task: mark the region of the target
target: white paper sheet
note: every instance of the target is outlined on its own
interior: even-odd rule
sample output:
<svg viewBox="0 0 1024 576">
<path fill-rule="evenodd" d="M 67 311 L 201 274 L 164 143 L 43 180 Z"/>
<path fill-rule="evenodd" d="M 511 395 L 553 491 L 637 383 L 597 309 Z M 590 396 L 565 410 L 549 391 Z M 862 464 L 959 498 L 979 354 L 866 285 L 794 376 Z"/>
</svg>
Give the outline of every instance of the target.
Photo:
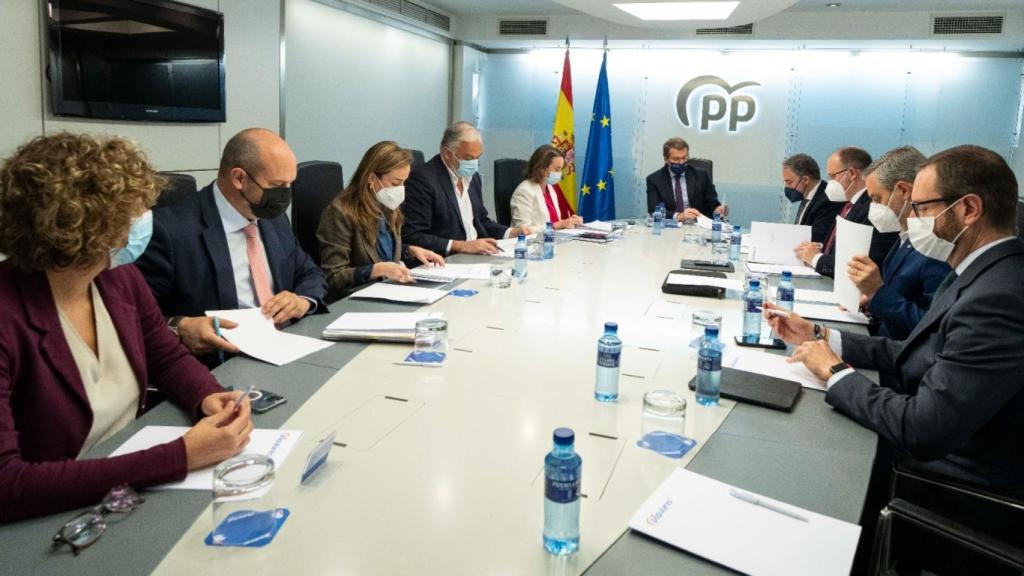
<svg viewBox="0 0 1024 576">
<path fill-rule="evenodd" d="M 302 432 L 295 430 L 255 429 L 251 432 L 249 444 L 243 449 L 242 454 L 260 454 L 268 456 L 274 460 L 275 468 L 279 468 L 296 446 Z M 146 426 L 134 435 L 112 453 L 111 457 L 117 456 L 145 449 L 172 441 L 184 435 L 190 428 L 173 426 Z M 183 481 L 165 484 L 154 488 L 158 489 L 204 490 L 212 491 L 214 465 L 203 469 L 191 471 Z"/>
<path fill-rule="evenodd" d="M 743 490 L 684 469 L 676 469 L 634 514 L 629 524 L 630 528 L 738 571 L 756 576 L 835 576 L 849 574 L 860 532 L 860 527 Z M 731 491 L 753 498 L 760 498 L 761 506 L 736 498 Z M 780 509 L 799 516 L 800 520 L 771 509 Z"/>
<path fill-rule="evenodd" d="M 786 356 L 755 350 L 733 347 L 733 351 L 727 355 L 722 364 L 734 369 L 799 382 L 803 387 L 819 390 L 826 391 L 826 383 L 818 378 L 801 363 L 789 363 Z"/>
<path fill-rule="evenodd" d="M 331 342 L 299 335 L 286 333 L 276 329 L 272 319 L 265 317 L 259 307 L 233 310 L 206 311 L 207 316 L 227 319 L 238 323 L 237 328 L 221 330 L 223 337 L 237 346 L 243 353 L 254 358 L 279 366 L 285 365 L 307 355 L 332 345 Z"/>
<path fill-rule="evenodd" d="M 571 228 L 556 230 L 556 235 L 564 236 L 569 237 L 574 237 L 589 232 L 590 230 L 580 227 L 582 228 Z"/>
<path fill-rule="evenodd" d="M 739 280 L 708 277 L 671 273 L 668 278 L 668 284 L 672 285 L 705 286 L 720 287 L 728 290 L 743 291 L 743 282 Z"/>
<path fill-rule="evenodd" d="M 713 220 L 707 217 L 702 214 L 699 214 L 696 220 L 697 225 L 702 229 L 711 230 L 712 228 Z"/>
<path fill-rule="evenodd" d="M 423 313 L 419 312 L 409 313 L 366 313 L 348 312 L 343 314 L 330 324 L 324 330 L 339 331 L 414 331 L 416 322 L 423 319 L 443 316 L 442 312 Z"/>
<path fill-rule="evenodd" d="M 769 264 L 756 263 L 750 262 L 745 265 L 749 271 L 772 275 L 781 275 L 783 271 L 789 270 L 794 277 L 806 277 L 815 278 L 821 276 L 813 268 L 802 265 L 791 265 Z"/>
<path fill-rule="evenodd" d="M 620 370 L 622 375 L 636 378 L 649 379 L 653 379 L 659 368 L 662 360 L 663 354 L 660 350 L 646 347 L 628 345 L 623 347 L 621 359 Z"/>
<path fill-rule="evenodd" d="M 752 260 L 760 263 L 777 264 L 782 264 L 794 266 L 804 266 L 802 262 L 795 256 L 794 249 L 802 242 L 811 240 L 812 227 L 808 226 L 759 222 L 753 222 L 751 231 L 753 247 L 755 247 Z"/>
<path fill-rule="evenodd" d="M 654 301 L 648 310 L 645 316 L 668 320 L 681 320 L 688 312 L 688 307 L 684 304 L 679 302 L 667 301 L 658 299 Z"/>
<path fill-rule="evenodd" d="M 421 287 L 376 282 L 367 287 L 352 294 L 351 298 L 379 299 L 399 302 L 423 304 L 431 304 L 448 294 L 446 291 Z"/>
<path fill-rule="evenodd" d="M 861 294 L 847 274 L 847 263 L 856 255 L 869 255 L 873 226 L 855 223 L 842 218 L 837 218 L 836 224 L 835 261 L 835 280 L 834 287 L 839 304 L 850 310 L 858 310 Z"/>
<path fill-rule="evenodd" d="M 593 230 L 611 233 L 614 228 L 612 223 L 597 220 L 584 224 L 584 227 Z"/>
<path fill-rule="evenodd" d="M 832 304 L 838 304 L 838 300 L 834 292 L 828 291 L 805 289 L 801 289 L 797 288 L 794 296 L 796 301 L 805 302 L 812 302 Z"/>
<path fill-rule="evenodd" d="M 458 279 L 466 279 L 485 280 L 489 279 L 490 271 L 490 264 L 484 263 L 476 264 L 447 264 L 444 266 L 436 266 L 422 265 L 411 270 L 410 275 L 417 279 L 439 282 L 448 282 Z"/>
<path fill-rule="evenodd" d="M 497 245 L 502 250 L 495 254 L 491 255 L 493 257 L 510 258 L 514 258 L 514 254 L 517 238 L 510 238 L 504 239 L 497 240 Z"/>
<path fill-rule="evenodd" d="M 869 324 L 869 319 L 863 314 L 859 312 L 844 311 L 839 309 L 838 305 L 818 304 L 813 304 L 802 302 L 796 302 L 794 306 L 794 311 L 799 315 L 805 318 L 809 319 L 850 323 L 866 325 Z"/>
</svg>

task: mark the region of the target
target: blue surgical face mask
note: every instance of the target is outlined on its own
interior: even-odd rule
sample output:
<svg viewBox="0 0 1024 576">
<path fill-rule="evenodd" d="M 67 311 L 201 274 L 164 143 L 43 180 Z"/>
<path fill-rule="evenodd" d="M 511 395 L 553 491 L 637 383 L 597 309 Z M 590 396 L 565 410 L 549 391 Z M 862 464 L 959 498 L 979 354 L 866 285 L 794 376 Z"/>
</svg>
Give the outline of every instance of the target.
<svg viewBox="0 0 1024 576">
<path fill-rule="evenodd" d="M 547 180 L 547 184 L 552 186 L 560 183 L 562 179 L 562 171 L 554 171 L 548 174 Z"/>
<path fill-rule="evenodd" d="M 457 173 L 460 177 L 468 179 L 472 177 L 478 170 L 479 160 L 477 159 L 468 160 L 460 159 L 458 168 L 457 169 Z"/>
<path fill-rule="evenodd" d="M 685 173 L 687 166 L 687 162 L 681 163 L 670 163 L 669 168 L 672 173 L 677 176 L 681 176 Z"/>
<path fill-rule="evenodd" d="M 128 240 L 125 247 L 113 249 L 111 251 L 109 268 L 113 269 L 119 266 L 133 263 L 144 253 L 151 239 L 153 230 L 153 216 L 150 210 L 133 220 L 129 232 Z"/>
</svg>

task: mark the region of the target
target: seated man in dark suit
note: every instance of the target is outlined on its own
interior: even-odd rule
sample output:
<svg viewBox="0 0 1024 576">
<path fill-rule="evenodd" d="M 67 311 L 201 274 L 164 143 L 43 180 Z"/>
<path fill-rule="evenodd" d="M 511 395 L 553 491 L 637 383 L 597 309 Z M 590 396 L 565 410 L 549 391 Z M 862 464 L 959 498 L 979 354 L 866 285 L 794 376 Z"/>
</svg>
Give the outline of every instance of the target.
<svg viewBox="0 0 1024 576">
<path fill-rule="evenodd" d="M 869 224 L 868 216 L 871 200 L 866 190 L 864 172 L 872 162 L 871 156 L 864 150 L 854 147 L 844 147 L 833 153 L 827 161 L 827 169 L 831 184 L 842 187 L 845 201 L 839 213 L 839 217 L 858 224 Z M 837 228 L 834 224 L 824 246 L 811 242 L 800 243 L 795 250 L 797 257 L 824 276 L 833 277 L 836 269 L 835 255 Z M 898 237 L 897 233 L 882 233 L 876 229 L 872 234 L 869 256 L 877 265 L 881 266 L 885 257 Z"/>
<path fill-rule="evenodd" d="M 297 173 L 296 159 L 287 143 L 270 130 L 248 128 L 230 139 L 224 149 L 216 181 L 181 203 L 154 209 L 153 240 L 137 263 L 172 328 L 190 350 L 200 358 L 220 349 L 237 353 L 237 347 L 215 334 L 213 319 L 204 316 L 205 311 L 258 307 L 277 324 L 301 318 L 307 314 L 327 312 L 322 299 L 327 291 L 324 274 L 298 244 L 285 213 L 291 201 L 291 185 Z M 235 327 L 234 323 L 223 321 L 224 328 Z M 203 359 L 212 364 L 212 355 Z"/>
<path fill-rule="evenodd" d="M 791 359 L 803 363 L 810 371 L 827 382 L 826 403 L 880 435 L 880 454 L 891 453 L 925 471 L 1019 497 L 1024 495 L 1024 425 L 1024 329 L 1024 244 L 1017 237 L 1015 214 L 1018 189 L 1016 178 L 1004 159 L 992 151 L 974 146 L 961 146 L 938 153 L 927 160 L 915 178 L 908 224 L 910 242 L 925 256 L 945 261 L 954 269 L 937 289 L 930 309 L 904 341 L 846 333 L 815 325 L 795 315 L 782 319 L 771 314 L 772 305 L 766 305 L 772 328 L 785 340 L 798 346 Z M 853 368 L 878 370 L 882 376 L 880 386 Z"/>
<path fill-rule="evenodd" d="M 906 338 L 929 309 L 934 292 L 950 270 L 946 262 L 926 257 L 914 249 L 908 238 L 907 221 L 910 211 L 910 201 L 917 168 L 927 160 L 917 149 L 909 146 L 890 150 L 865 170 L 867 189 L 872 201 L 869 218 L 876 230 L 883 233 L 898 233 L 899 239 L 890 250 L 881 267 L 866 255 L 857 255 L 848 265 L 847 274 L 862 293 L 861 307 L 872 319 L 872 333 L 898 340 Z"/>
<path fill-rule="evenodd" d="M 663 146 L 664 166 L 646 177 L 648 213 L 653 213 L 658 203 L 665 204 L 667 214 L 680 221 L 694 219 L 700 214 L 710 218 L 716 213 L 727 216 L 727 207 L 719 202 L 716 189 L 707 172 L 688 163 L 689 157 L 689 144 L 681 138 L 675 137 L 667 140 Z"/>
<path fill-rule="evenodd" d="M 471 123 L 461 121 L 445 130 L 439 152 L 427 163 L 415 166 L 405 184 L 406 196 L 401 208 L 405 221 L 402 231 L 402 244 L 418 246 L 442 255 L 457 253 L 494 254 L 499 251 L 496 239 L 513 238 L 520 234 L 528 234 L 534 232 L 529 228 L 509 228 L 490 219 L 483 201 L 481 179 L 477 171 L 479 159 L 484 150 L 480 133 Z"/>
<path fill-rule="evenodd" d="M 782 173 L 786 198 L 792 202 L 800 202 L 794 224 L 812 226 L 811 242 L 824 243 L 833 228 L 835 218 L 843 206 L 842 202 L 832 201 L 826 193 L 826 182 L 821 180 L 819 167 L 815 160 L 807 154 L 800 153 L 787 158 L 783 163 Z"/>
</svg>

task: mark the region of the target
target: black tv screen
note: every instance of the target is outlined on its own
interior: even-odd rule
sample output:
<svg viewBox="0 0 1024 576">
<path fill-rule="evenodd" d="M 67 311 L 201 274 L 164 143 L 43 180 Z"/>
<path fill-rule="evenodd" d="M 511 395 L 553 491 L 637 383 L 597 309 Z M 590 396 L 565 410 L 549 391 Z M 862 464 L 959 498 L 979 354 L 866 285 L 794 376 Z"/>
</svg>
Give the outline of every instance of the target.
<svg viewBox="0 0 1024 576">
<path fill-rule="evenodd" d="M 48 77 L 53 114 L 108 119 L 182 122 L 223 122 L 225 118 L 225 77 L 223 53 L 223 17 L 221 13 L 169 0 L 42 0 L 46 13 L 48 44 Z"/>
</svg>

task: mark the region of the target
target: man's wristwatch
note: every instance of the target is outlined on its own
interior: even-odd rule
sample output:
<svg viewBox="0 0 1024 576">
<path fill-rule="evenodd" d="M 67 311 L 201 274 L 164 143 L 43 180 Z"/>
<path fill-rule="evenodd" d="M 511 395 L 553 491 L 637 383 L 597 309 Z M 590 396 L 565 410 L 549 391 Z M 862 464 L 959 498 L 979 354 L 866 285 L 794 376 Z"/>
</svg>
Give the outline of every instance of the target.
<svg viewBox="0 0 1024 576">
<path fill-rule="evenodd" d="M 820 324 L 815 323 L 813 326 L 813 334 L 815 340 L 824 340 L 826 336 L 824 327 Z"/>
<path fill-rule="evenodd" d="M 840 362 L 830 367 L 830 372 L 833 376 L 847 369 L 852 368 L 848 363 L 844 362 Z"/>
<path fill-rule="evenodd" d="M 180 323 L 185 317 L 181 315 L 172 317 L 168 321 L 168 326 L 173 333 L 180 338 L 180 335 L 178 329 Z"/>
</svg>

